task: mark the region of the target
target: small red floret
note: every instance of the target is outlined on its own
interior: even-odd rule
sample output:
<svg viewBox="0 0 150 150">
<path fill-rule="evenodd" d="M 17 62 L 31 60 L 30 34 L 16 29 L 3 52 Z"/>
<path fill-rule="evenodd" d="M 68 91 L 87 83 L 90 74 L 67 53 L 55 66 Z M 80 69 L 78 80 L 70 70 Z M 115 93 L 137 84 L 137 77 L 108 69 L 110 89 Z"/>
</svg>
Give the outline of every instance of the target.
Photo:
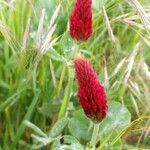
<svg viewBox="0 0 150 150">
<path fill-rule="evenodd" d="M 104 87 L 101 84 L 98 80 L 96 74 L 93 69 L 88 60 L 81 56 L 79 57 L 77 57 L 74 61 L 75 72 L 77 81 L 78 81 L 78 95 L 79 101 L 84 110 L 85 114 L 94 121 L 96 122 L 100 122 L 106 116 L 108 108 L 107 103 L 106 95 Z"/>
</svg>

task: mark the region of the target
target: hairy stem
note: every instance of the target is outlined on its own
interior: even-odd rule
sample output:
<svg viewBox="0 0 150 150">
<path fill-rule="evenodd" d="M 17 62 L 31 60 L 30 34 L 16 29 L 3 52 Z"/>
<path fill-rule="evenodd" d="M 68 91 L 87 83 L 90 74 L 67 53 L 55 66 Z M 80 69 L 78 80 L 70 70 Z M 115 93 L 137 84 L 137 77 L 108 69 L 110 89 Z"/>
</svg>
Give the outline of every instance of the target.
<svg viewBox="0 0 150 150">
<path fill-rule="evenodd" d="M 92 136 L 90 143 L 90 147 L 95 147 L 95 143 L 96 144 L 99 131 L 99 124 L 94 124 L 94 128 Z"/>
</svg>

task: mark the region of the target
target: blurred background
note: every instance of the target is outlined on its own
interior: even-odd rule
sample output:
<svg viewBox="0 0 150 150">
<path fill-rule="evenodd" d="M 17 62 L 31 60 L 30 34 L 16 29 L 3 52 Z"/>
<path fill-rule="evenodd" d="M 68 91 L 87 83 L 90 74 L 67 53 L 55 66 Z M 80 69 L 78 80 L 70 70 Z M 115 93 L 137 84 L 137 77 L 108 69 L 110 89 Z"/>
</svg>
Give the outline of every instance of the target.
<svg viewBox="0 0 150 150">
<path fill-rule="evenodd" d="M 17 149 L 64 149 L 75 150 L 86 149 L 91 137 L 91 132 L 92 128 L 91 121 L 86 118 L 78 102 L 77 93 L 77 84 L 74 78 L 74 73 L 72 61 L 76 53 L 76 49 L 79 49 L 90 61 L 98 75 L 98 78 L 103 84 L 106 89 L 109 105 L 109 112 L 108 117 L 100 126 L 100 135 L 95 149 L 115 150 L 128 149 L 139 150 L 150 149 L 150 0 L 93 0 L 93 36 L 86 42 L 77 42 L 70 37 L 68 29 L 69 23 L 69 17 L 72 11 L 75 0 L 0 0 L 0 149 L 4 150 Z M 63 141 L 60 140 L 63 136 Z"/>
</svg>

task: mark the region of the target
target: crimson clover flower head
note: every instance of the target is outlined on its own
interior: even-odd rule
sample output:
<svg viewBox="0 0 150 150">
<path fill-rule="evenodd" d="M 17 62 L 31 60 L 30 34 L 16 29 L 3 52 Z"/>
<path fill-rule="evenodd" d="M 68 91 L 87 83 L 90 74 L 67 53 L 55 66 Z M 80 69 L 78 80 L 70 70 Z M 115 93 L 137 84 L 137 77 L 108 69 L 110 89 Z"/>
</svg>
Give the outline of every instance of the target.
<svg viewBox="0 0 150 150">
<path fill-rule="evenodd" d="M 91 36 L 92 32 L 92 0 L 76 0 L 76 2 L 72 13 L 70 17 L 70 34 L 72 38 L 74 38 L 79 41 L 82 40 L 80 41 L 85 41 Z"/>
<path fill-rule="evenodd" d="M 86 58 L 82 56 L 78 56 L 74 61 L 75 72 L 77 81 L 78 81 L 78 95 L 79 101 L 87 117 L 91 118 L 94 122 L 101 122 L 106 116 L 108 110 L 107 101 L 105 90 L 104 88 L 99 81 L 98 82 L 97 76 L 89 62 Z"/>
</svg>

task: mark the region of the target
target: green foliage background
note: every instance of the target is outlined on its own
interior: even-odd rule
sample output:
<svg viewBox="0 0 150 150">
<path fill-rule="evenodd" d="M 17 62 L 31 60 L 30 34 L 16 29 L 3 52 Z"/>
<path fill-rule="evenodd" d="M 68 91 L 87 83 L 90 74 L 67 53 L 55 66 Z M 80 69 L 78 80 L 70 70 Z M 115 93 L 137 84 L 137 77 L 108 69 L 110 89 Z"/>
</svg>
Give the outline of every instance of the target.
<svg viewBox="0 0 150 150">
<path fill-rule="evenodd" d="M 93 129 L 93 124 L 83 113 L 77 99 L 77 84 L 74 78 L 74 73 L 72 61 L 79 49 L 90 61 L 98 75 L 99 80 L 103 83 L 106 88 L 109 105 L 109 112 L 107 117 L 100 125 L 100 129 L 96 147 L 97 150 L 104 149 L 150 149 L 150 73 L 149 69 L 150 63 L 150 0 L 139 0 L 139 4 L 134 0 L 93 0 L 93 36 L 86 42 L 77 42 L 70 37 L 68 30 L 68 20 L 73 7 L 73 1 L 65 0 L 7 0 L 0 0 L 0 149 L 4 150 L 17 149 L 39 149 L 43 147 L 46 149 L 66 149 L 77 150 L 88 149 Z"/>
</svg>

